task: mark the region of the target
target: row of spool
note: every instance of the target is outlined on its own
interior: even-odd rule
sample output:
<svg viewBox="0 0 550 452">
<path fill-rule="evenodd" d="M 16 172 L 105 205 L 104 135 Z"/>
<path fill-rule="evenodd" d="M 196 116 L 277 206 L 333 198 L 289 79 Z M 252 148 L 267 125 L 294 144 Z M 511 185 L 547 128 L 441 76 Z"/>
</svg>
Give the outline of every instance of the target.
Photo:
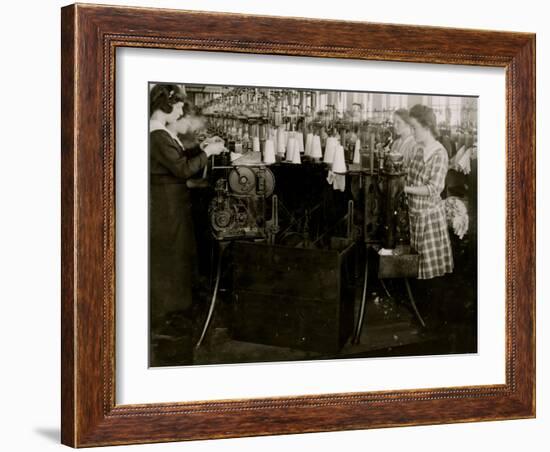
<svg viewBox="0 0 550 452">
<path fill-rule="evenodd" d="M 193 99 L 208 119 L 210 131 L 221 136 L 225 139 L 229 149 L 237 154 L 234 158 L 249 151 L 261 154 L 261 160 L 268 165 L 281 162 L 300 164 L 305 157 L 309 162 L 329 164 L 333 173 L 347 173 L 346 161 L 356 165 L 366 162 L 365 169 L 373 169 L 374 154 L 387 147 L 389 137 L 391 143 L 392 125 L 388 118 L 378 122 L 366 118 L 375 93 L 328 92 L 305 90 L 254 88 L 230 88 L 217 92 L 201 92 L 194 93 L 190 86 L 190 94 L 194 95 Z M 361 155 L 371 156 L 362 159 Z"/>
<path fill-rule="evenodd" d="M 262 154 L 262 161 L 268 165 L 280 162 L 298 164 L 302 164 L 302 157 L 306 157 L 315 162 L 320 162 L 331 165 L 333 173 L 345 173 L 347 169 L 344 147 L 340 142 L 339 137 L 333 136 L 327 137 L 323 150 L 320 136 L 312 133 L 307 133 L 305 137 L 303 133 L 298 131 L 288 131 L 281 128 L 274 130 L 262 144 L 259 136 L 252 137 L 252 152 L 257 152 Z M 361 143 L 359 139 L 355 139 L 352 163 L 356 164 L 360 164 L 360 157 Z"/>
</svg>

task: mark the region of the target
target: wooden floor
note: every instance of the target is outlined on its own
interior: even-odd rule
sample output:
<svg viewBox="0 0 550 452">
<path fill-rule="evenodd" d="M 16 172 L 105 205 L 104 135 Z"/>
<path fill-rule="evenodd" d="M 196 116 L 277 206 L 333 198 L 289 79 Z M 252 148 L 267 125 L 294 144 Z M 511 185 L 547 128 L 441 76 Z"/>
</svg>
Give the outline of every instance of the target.
<svg viewBox="0 0 550 452">
<path fill-rule="evenodd" d="M 369 293 L 364 325 L 359 344 L 352 344 L 351 336 L 339 353 L 330 355 L 248 342 L 232 340 L 229 329 L 222 325 L 214 325 L 207 339 L 198 350 L 194 352 L 193 365 L 286 361 L 398 356 L 409 356 L 476 352 L 475 326 L 469 319 L 461 319 L 444 326 L 436 332 L 422 327 L 411 309 L 403 287 L 396 281 L 389 284 L 390 298 L 378 284 L 374 291 Z M 360 291 L 356 295 L 356 307 L 360 305 Z"/>
</svg>

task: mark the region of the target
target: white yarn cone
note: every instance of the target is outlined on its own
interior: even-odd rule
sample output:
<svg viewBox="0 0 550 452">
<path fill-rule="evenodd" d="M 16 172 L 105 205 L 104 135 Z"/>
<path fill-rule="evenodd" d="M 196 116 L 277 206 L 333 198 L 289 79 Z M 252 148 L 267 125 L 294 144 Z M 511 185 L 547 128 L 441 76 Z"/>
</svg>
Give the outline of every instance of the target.
<svg viewBox="0 0 550 452">
<path fill-rule="evenodd" d="M 310 156 L 313 158 L 317 159 L 321 159 L 323 157 L 322 152 L 322 150 L 320 136 L 316 135 L 313 136 L 312 148 Z"/>
<path fill-rule="evenodd" d="M 294 138 L 294 132 L 292 131 L 285 130 L 284 133 L 285 146 L 288 148 L 288 145 L 291 138 Z"/>
<path fill-rule="evenodd" d="M 276 160 L 275 155 L 275 147 L 273 142 L 271 139 L 267 139 L 265 143 L 264 153 L 263 158 L 264 163 L 269 164 L 275 163 Z"/>
<path fill-rule="evenodd" d="M 313 133 L 308 133 L 306 137 L 306 140 L 304 153 L 306 156 L 310 156 L 312 155 L 313 145 Z"/>
<path fill-rule="evenodd" d="M 357 139 L 355 143 L 354 154 L 353 159 L 353 163 L 355 164 L 359 164 L 360 162 L 360 152 L 361 144 L 359 139 Z"/>
<path fill-rule="evenodd" d="M 278 136 L 277 129 L 273 129 L 273 132 L 270 138 L 273 141 L 275 153 L 277 152 L 278 146 Z"/>
<path fill-rule="evenodd" d="M 277 153 L 280 154 L 284 155 L 286 151 L 286 140 L 285 133 L 284 129 L 280 128 L 279 127 L 277 134 Z"/>
<path fill-rule="evenodd" d="M 260 152 L 260 142 L 259 137 L 254 137 L 253 140 L 253 152 Z"/>
<path fill-rule="evenodd" d="M 346 166 L 344 150 L 343 146 L 339 145 L 337 145 L 334 153 L 334 157 L 332 165 L 332 171 L 335 173 L 345 173 L 347 170 Z"/>
<path fill-rule="evenodd" d="M 285 160 L 289 162 L 292 162 L 297 149 L 297 145 L 296 141 L 294 137 L 290 137 L 287 143 Z"/>
<path fill-rule="evenodd" d="M 268 139 L 272 140 L 274 147 L 275 153 L 277 149 L 277 141 L 278 129 L 276 128 L 271 128 L 269 135 L 267 138 Z"/>
<path fill-rule="evenodd" d="M 302 132 L 297 132 L 295 136 L 295 137 L 297 141 L 299 151 L 302 155 L 305 151 L 304 144 L 304 137 Z"/>
<path fill-rule="evenodd" d="M 292 158 L 292 163 L 295 164 L 301 164 L 301 159 L 298 145 L 297 145 L 294 150 Z"/>
<path fill-rule="evenodd" d="M 328 137 L 326 142 L 324 158 L 324 163 L 333 163 L 334 157 L 335 152 L 338 145 L 337 139 L 334 137 Z"/>
</svg>

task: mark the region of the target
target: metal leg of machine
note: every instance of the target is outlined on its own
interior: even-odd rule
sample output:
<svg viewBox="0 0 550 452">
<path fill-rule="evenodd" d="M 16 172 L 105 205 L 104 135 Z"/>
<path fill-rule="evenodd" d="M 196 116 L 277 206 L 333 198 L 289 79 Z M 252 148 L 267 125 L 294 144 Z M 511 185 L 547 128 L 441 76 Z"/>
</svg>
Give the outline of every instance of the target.
<svg viewBox="0 0 550 452">
<path fill-rule="evenodd" d="M 200 347 L 205 337 L 212 318 L 216 303 L 219 286 L 221 277 L 222 261 L 224 252 L 228 245 L 228 243 L 224 242 L 219 242 L 219 252 L 217 264 L 215 284 L 209 308 L 208 314 L 203 327 L 201 335 L 195 346 L 196 350 Z"/>
<path fill-rule="evenodd" d="M 359 317 L 356 325 L 355 334 L 352 343 L 355 344 L 360 344 L 360 338 L 366 310 L 367 291 L 368 279 L 368 248 L 367 246 L 365 257 L 365 266 L 363 286 Z"/>
<path fill-rule="evenodd" d="M 388 298 L 393 299 L 393 298 L 388 289 L 383 279 L 380 279 L 380 282 L 385 292 L 388 297 Z"/>
<path fill-rule="evenodd" d="M 404 278 L 405 283 L 409 299 L 416 315 L 422 326 L 425 327 L 425 323 L 417 308 L 412 292 L 408 279 L 409 278 Z"/>
</svg>

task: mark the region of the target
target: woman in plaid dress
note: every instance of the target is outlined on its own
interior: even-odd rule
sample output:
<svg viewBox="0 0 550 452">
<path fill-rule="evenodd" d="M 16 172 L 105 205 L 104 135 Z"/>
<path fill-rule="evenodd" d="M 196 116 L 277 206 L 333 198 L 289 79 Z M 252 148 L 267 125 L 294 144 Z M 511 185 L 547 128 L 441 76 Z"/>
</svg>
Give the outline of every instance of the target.
<svg viewBox="0 0 550 452">
<path fill-rule="evenodd" d="M 453 260 L 450 240 L 447 224 L 444 203 L 440 196 L 443 190 L 448 167 L 448 155 L 443 145 L 436 140 L 436 118 L 432 109 L 422 105 L 414 105 L 409 113 L 414 136 L 417 145 L 408 168 L 407 181 L 404 191 L 408 196 L 408 201 L 410 221 L 411 245 L 420 254 L 418 279 L 429 279 L 453 272 Z"/>
</svg>

